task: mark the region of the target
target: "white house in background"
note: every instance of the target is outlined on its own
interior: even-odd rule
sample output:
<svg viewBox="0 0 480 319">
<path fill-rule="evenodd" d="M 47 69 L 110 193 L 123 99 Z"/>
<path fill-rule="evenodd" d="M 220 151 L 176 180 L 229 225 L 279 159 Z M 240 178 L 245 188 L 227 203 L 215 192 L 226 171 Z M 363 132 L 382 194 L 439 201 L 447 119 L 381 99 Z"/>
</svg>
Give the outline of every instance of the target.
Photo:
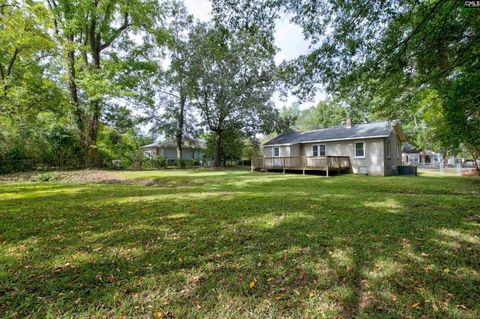
<svg viewBox="0 0 480 319">
<path fill-rule="evenodd" d="M 402 161 L 403 165 L 414 166 L 440 167 L 442 162 L 446 166 L 454 166 L 456 162 L 455 156 L 449 156 L 445 162 L 444 154 L 427 149 L 420 150 L 416 147 L 409 144 L 404 144 L 402 151 Z"/>
<path fill-rule="evenodd" d="M 161 141 L 153 144 L 145 145 L 140 147 L 144 152 L 145 155 L 150 158 L 157 156 L 164 158 L 171 161 L 177 161 L 177 156 L 176 143 L 169 141 Z M 182 156 L 184 160 L 190 160 L 195 159 L 200 161 L 203 159 L 205 148 L 205 141 L 196 141 L 194 142 L 185 142 L 183 146 L 183 151 Z"/>
<path fill-rule="evenodd" d="M 321 157 L 341 160 L 345 158 L 349 160 L 351 170 L 356 173 L 381 176 L 397 174 L 397 168 L 402 162 L 402 143 L 407 140 L 399 123 L 384 122 L 378 122 L 366 124 L 358 124 L 352 125 L 351 120 L 347 120 L 347 124 L 343 126 L 299 132 L 294 132 L 282 134 L 263 144 L 262 148 L 264 157 L 263 163 L 280 162 L 274 158 L 284 159 L 283 163 L 290 163 L 294 160 L 298 163 L 304 164 L 295 164 L 295 166 L 303 165 L 305 171 L 305 165 L 309 165 L 307 169 L 314 170 L 313 162 L 322 163 Z M 334 171 L 336 166 L 340 167 L 339 164 L 331 163 L 324 166 Z M 317 166 L 321 170 L 322 164 Z"/>
</svg>

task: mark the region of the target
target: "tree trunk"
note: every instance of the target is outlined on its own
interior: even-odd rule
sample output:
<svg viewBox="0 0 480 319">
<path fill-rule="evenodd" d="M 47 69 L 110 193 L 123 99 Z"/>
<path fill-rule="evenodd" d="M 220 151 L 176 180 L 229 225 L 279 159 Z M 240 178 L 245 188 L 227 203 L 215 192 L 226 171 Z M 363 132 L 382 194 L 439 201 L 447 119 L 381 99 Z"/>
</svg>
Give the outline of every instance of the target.
<svg viewBox="0 0 480 319">
<path fill-rule="evenodd" d="M 89 126 L 87 140 L 88 138 L 87 162 L 89 167 L 98 167 L 98 154 L 96 144 L 98 133 L 99 124 L 101 113 L 101 101 L 95 100 L 90 102 L 90 104 L 92 115 L 89 121 Z M 89 37 L 90 43 L 90 49 L 92 56 L 93 63 L 90 68 L 95 71 L 100 70 L 101 66 L 101 36 L 96 31 L 96 24 L 94 19 L 90 25 L 90 33 Z"/>
<path fill-rule="evenodd" d="M 216 133 L 215 140 L 215 152 L 214 163 L 214 167 L 220 167 L 222 162 L 222 130 L 219 129 L 214 132 Z"/>
<path fill-rule="evenodd" d="M 183 160 L 183 139 L 184 123 L 185 119 L 184 118 L 186 98 L 182 91 L 182 89 L 180 89 L 180 94 L 178 122 L 177 132 L 176 136 L 177 158 L 178 162 Z"/>
<path fill-rule="evenodd" d="M 68 85 L 70 96 L 70 102 L 72 110 L 73 115 L 76 123 L 80 146 L 86 154 L 88 143 L 86 139 L 85 132 L 85 127 L 84 116 L 79 104 L 78 93 L 76 82 L 75 59 L 75 53 L 74 49 L 70 49 L 67 53 L 67 61 Z M 70 46 L 74 45 L 74 35 L 68 35 L 67 40 Z"/>
</svg>

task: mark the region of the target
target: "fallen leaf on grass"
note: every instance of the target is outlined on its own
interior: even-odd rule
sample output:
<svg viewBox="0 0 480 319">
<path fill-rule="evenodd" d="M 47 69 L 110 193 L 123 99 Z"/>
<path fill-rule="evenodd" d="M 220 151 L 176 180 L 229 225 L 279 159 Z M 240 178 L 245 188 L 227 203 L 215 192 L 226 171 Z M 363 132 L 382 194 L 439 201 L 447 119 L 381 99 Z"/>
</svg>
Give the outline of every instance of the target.
<svg viewBox="0 0 480 319">
<path fill-rule="evenodd" d="M 249 285 L 250 288 L 254 288 L 255 285 L 255 281 L 251 281 Z"/>
<path fill-rule="evenodd" d="M 315 292 L 314 291 L 310 291 L 309 293 L 309 297 L 314 297 L 315 296 Z"/>
<path fill-rule="evenodd" d="M 421 308 L 418 306 L 421 304 L 417 303 L 415 303 L 411 305 L 411 308 L 417 309 Z"/>
<path fill-rule="evenodd" d="M 423 252 L 419 255 L 422 257 L 428 257 L 429 255 L 427 253 Z"/>
</svg>

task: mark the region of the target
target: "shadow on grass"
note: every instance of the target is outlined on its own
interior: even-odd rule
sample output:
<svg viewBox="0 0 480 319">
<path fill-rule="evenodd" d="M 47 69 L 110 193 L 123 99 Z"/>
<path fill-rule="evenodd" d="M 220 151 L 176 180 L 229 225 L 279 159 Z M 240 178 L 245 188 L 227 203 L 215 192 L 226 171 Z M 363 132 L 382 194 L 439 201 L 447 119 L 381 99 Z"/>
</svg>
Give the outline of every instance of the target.
<svg viewBox="0 0 480 319">
<path fill-rule="evenodd" d="M 396 187 L 391 186 L 391 180 L 347 177 L 332 179 L 274 176 L 275 181 L 268 180 L 269 176 L 247 175 L 239 180 L 233 178 L 197 187 L 144 187 L 121 185 L 30 184 L 7 188 L 0 185 L 0 248 L 2 253 L 0 271 L 0 310 L 8 317 L 81 316 L 120 316 L 151 317 L 155 312 L 180 318 L 189 317 L 341 317 L 346 318 L 429 317 L 476 318 L 479 313 L 479 223 L 469 217 L 478 215 L 480 203 L 474 184 L 453 179 L 441 185 L 431 185 L 434 181 L 424 178 L 414 181 L 399 179 Z"/>
</svg>

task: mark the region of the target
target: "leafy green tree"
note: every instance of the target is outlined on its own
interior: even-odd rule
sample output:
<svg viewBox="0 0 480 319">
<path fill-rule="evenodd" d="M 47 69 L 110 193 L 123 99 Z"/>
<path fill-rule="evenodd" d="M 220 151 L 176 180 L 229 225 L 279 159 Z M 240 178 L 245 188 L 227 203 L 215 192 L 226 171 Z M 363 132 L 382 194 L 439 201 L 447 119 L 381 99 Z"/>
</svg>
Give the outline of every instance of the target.
<svg viewBox="0 0 480 319">
<path fill-rule="evenodd" d="M 221 166 L 226 166 L 228 161 L 235 162 L 241 159 L 243 154 L 244 145 L 244 136 L 240 130 L 236 128 L 231 127 L 224 130 L 222 136 L 221 144 L 222 145 L 218 146 L 217 141 L 217 136 L 216 132 L 208 132 L 206 140 L 206 149 L 205 154 L 207 158 L 213 158 L 217 155 L 218 147 L 220 147 L 220 155 L 221 153 L 220 162 Z"/>
<path fill-rule="evenodd" d="M 329 101 L 321 101 L 314 107 L 307 109 L 303 111 L 298 122 L 298 127 L 304 130 L 317 129 L 331 127 L 340 125 L 345 123 L 346 118 L 348 117 L 348 113 L 346 108 L 341 106 L 336 105 Z M 354 123 L 359 119 L 352 119 Z"/>
<path fill-rule="evenodd" d="M 480 170 L 476 160 L 480 158 L 480 100 L 479 96 L 480 74 L 477 69 L 467 69 L 456 77 L 448 91 L 444 107 L 445 117 L 449 129 L 449 133 L 446 139 L 452 146 L 456 146 L 463 145 L 475 160 L 477 170 Z"/>
<path fill-rule="evenodd" d="M 12 116 L 33 117 L 41 111 L 54 110 L 62 103 L 63 95 L 51 72 L 55 70 L 51 67 L 56 53 L 54 43 L 49 33 L 51 22 L 48 12 L 42 2 L 27 2 L 11 0 L 2 2 L 0 9 L 0 112 Z"/>
<path fill-rule="evenodd" d="M 296 94 L 302 97 L 311 96 L 320 82 L 336 97 L 347 102 L 354 109 L 368 109 L 378 117 L 401 120 L 417 127 L 414 117 L 420 118 L 431 115 L 425 106 L 418 103 L 425 91 L 434 90 L 441 101 L 438 111 L 445 115 L 443 120 L 426 121 L 440 126 L 428 128 L 438 132 L 443 145 L 451 144 L 456 129 L 464 128 L 463 136 L 465 145 L 474 145 L 475 134 L 468 134 L 466 128 L 471 126 L 462 118 L 471 118 L 477 116 L 470 106 L 454 103 L 465 99 L 471 105 L 471 101 L 478 100 L 478 94 L 467 88 L 461 78 L 477 79 L 466 74 L 468 69 L 477 74 L 480 49 L 480 15 L 478 10 L 464 7 L 462 2 L 445 0 L 427 1 L 366 1 L 358 0 L 336 1 L 332 0 L 310 1 L 281 0 L 277 1 L 260 0 L 255 2 L 244 0 L 233 2 L 226 0 L 213 0 L 215 18 L 231 27 L 247 28 L 253 25 L 270 33 L 280 12 L 289 14 L 292 21 L 303 28 L 304 35 L 311 43 L 311 51 L 295 60 L 284 63 L 282 74 Z M 459 98 L 460 92 L 471 95 Z M 475 124 L 476 119 L 467 121 Z"/>
<path fill-rule="evenodd" d="M 294 131 L 297 121 L 301 111 L 298 104 L 294 104 L 289 107 L 285 106 L 278 112 L 274 130 L 276 134 L 281 134 Z"/>
<path fill-rule="evenodd" d="M 120 98 L 124 100 L 133 99 L 139 103 L 152 102 L 147 93 L 149 86 L 145 82 L 156 69 L 155 63 L 151 62 L 151 47 L 148 35 L 153 33 L 156 27 L 156 21 L 162 14 L 159 3 L 152 0 L 114 0 L 110 1 L 70 0 L 64 1 L 46 0 L 51 12 L 56 40 L 64 55 L 64 63 L 70 99 L 70 106 L 78 131 L 81 147 L 87 155 L 88 163 L 94 166 L 97 162 L 97 152 L 96 143 L 102 111 L 109 99 Z M 142 45 L 138 45 L 138 38 L 141 38 Z"/>
<path fill-rule="evenodd" d="M 193 17 L 187 14 L 187 10 L 183 2 L 175 0 L 170 2 L 168 10 L 170 21 L 168 31 L 169 36 L 167 40 L 167 52 L 170 62 L 166 70 L 158 75 L 159 88 L 158 92 L 159 102 L 152 110 L 154 123 L 152 130 L 155 133 L 163 133 L 167 139 L 171 139 L 175 141 L 179 166 L 183 161 L 183 144 L 186 139 L 192 139 L 198 132 L 196 126 L 197 122 L 193 113 L 193 109 L 191 101 L 192 93 L 192 82 L 190 68 L 190 59 L 192 54 L 192 50 L 189 40 L 189 33 L 193 27 Z"/>
<path fill-rule="evenodd" d="M 200 111 L 203 122 L 209 130 L 215 133 L 215 145 L 214 166 L 220 166 L 223 156 L 222 152 L 223 134 L 227 128 L 236 127 L 249 134 L 269 130 L 273 127 L 273 107 L 270 98 L 274 89 L 275 73 L 276 68 L 273 59 L 275 52 L 275 48 L 259 34 L 253 30 L 233 32 L 218 26 L 200 24 L 193 33 L 191 39 L 193 54 L 191 61 L 191 66 L 194 80 L 194 105 Z"/>
</svg>

